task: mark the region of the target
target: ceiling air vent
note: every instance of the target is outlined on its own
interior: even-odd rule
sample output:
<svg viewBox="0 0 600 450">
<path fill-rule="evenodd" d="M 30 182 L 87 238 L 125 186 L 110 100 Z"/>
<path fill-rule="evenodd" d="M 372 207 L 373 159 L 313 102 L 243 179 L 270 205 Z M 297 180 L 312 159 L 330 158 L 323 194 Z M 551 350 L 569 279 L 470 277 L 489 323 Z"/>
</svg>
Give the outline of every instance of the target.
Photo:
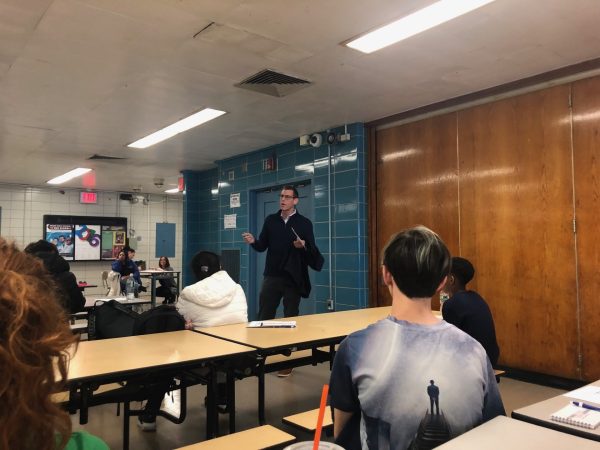
<svg viewBox="0 0 600 450">
<path fill-rule="evenodd" d="M 122 157 L 118 157 L 103 155 L 102 155 L 95 154 L 88 158 L 88 160 L 105 160 L 109 161 L 114 160 L 124 160 L 128 158 Z"/>
<path fill-rule="evenodd" d="M 266 69 L 250 77 L 235 85 L 237 87 L 254 91 L 261 93 L 278 97 L 283 97 L 311 85 L 311 82 L 292 76 Z"/>
</svg>

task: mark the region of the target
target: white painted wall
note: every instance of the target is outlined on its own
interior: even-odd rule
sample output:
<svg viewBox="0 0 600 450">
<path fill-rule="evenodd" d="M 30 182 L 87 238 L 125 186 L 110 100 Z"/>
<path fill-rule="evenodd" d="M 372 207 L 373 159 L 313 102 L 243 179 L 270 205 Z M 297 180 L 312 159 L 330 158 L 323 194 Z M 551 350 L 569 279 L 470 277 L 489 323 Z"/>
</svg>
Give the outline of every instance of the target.
<svg viewBox="0 0 600 450">
<path fill-rule="evenodd" d="M 147 206 L 141 200 L 135 204 L 119 200 L 119 192 L 98 192 L 98 203 L 94 205 L 79 204 L 79 190 L 66 190 L 51 189 L 37 188 L 0 184 L 0 206 L 1 210 L 0 235 L 7 240 L 15 242 L 22 249 L 29 243 L 43 238 L 43 218 L 44 214 L 123 217 L 128 219 L 128 235 L 132 244 L 137 244 L 136 259 L 147 261 L 147 267 L 156 267 L 159 261 L 154 255 L 156 223 L 176 223 L 176 257 L 169 258 L 173 268 L 181 270 L 183 221 L 183 199 L 179 196 L 150 194 Z M 71 269 L 79 281 L 86 281 L 91 284 L 101 285 L 100 273 L 104 270 L 110 269 L 110 262 L 70 262 Z M 86 295 L 103 293 L 101 288 L 85 290 Z M 134 236 L 129 232 L 135 230 Z"/>
</svg>

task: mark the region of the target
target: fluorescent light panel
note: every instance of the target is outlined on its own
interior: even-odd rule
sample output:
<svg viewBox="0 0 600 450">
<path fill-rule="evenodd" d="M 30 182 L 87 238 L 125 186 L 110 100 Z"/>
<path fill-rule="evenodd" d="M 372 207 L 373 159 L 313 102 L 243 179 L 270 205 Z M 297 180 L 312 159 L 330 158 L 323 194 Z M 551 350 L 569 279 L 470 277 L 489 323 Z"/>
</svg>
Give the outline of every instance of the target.
<svg viewBox="0 0 600 450">
<path fill-rule="evenodd" d="M 179 188 L 173 188 L 171 189 L 166 190 L 163 192 L 170 194 L 174 194 L 179 192 Z"/>
<path fill-rule="evenodd" d="M 80 176 L 93 170 L 89 168 L 76 168 L 64 174 L 47 181 L 48 184 L 61 184 L 66 182 L 72 179 Z"/>
<path fill-rule="evenodd" d="M 164 140 L 214 119 L 226 113 L 227 112 L 208 108 L 202 110 L 151 134 L 128 145 L 128 147 L 139 148 L 146 148 Z"/>
<path fill-rule="evenodd" d="M 344 45 L 365 53 L 371 53 L 429 29 L 467 13 L 496 0 L 441 0 L 400 19 L 351 41 Z"/>
</svg>

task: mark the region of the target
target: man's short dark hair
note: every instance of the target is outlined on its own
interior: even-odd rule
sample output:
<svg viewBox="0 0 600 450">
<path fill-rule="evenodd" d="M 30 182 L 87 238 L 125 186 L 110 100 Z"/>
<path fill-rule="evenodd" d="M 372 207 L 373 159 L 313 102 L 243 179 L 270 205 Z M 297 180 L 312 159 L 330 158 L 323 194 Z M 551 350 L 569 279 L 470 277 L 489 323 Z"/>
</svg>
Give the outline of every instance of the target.
<svg viewBox="0 0 600 450">
<path fill-rule="evenodd" d="M 441 238 L 431 230 L 423 226 L 418 226 L 401 232 L 392 237 L 383 251 L 383 263 L 391 274 L 400 291 L 409 298 L 421 298 L 432 297 L 443 280 L 449 274 L 451 263 L 450 253 Z"/>
<path fill-rule="evenodd" d="M 451 273 L 458 279 L 460 283 L 464 286 L 473 279 L 475 273 L 475 269 L 470 261 L 464 258 L 458 257 L 452 257 L 452 264 Z"/>
<path fill-rule="evenodd" d="M 283 185 L 282 191 L 285 190 L 289 190 L 293 191 L 293 196 L 294 198 L 298 198 L 299 196 L 298 192 L 296 188 L 297 187 L 295 187 L 291 185 L 285 185 L 284 187 Z"/>
<path fill-rule="evenodd" d="M 58 253 L 57 247 L 53 243 L 43 240 L 38 240 L 27 245 L 24 250 L 26 253 L 34 255 L 41 253 L 44 253 L 48 252 L 53 253 Z"/>
<path fill-rule="evenodd" d="M 208 277 L 221 270 L 220 259 L 218 255 L 214 253 L 206 251 L 201 251 L 195 255 L 192 259 L 191 263 L 191 267 L 194 274 L 198 281 L 200 281 Z"/>
</svg>

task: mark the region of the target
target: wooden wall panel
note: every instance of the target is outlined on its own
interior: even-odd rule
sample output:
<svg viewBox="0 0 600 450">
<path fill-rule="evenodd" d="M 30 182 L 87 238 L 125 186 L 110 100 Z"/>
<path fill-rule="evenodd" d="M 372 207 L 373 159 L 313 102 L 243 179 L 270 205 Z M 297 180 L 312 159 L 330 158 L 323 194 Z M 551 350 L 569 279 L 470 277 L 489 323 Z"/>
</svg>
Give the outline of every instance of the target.
<svg viewBox="0 0 600 450">
<path fill-rule="evenodd" d="M 593 381 L 600 378 L 600 246 L 598 222 L 600 215 L 600 76 L 573 83 L 573 128 L 574 160 L 577 230 L 578 265 L 582 354 L 582 373 L 585 380 Z"/>
<path fill-rule="evenodd" d="M 376 250 L 378 256 L 391 236 L 402 229 L 420 224 L 427 226 L 439 234 L 453 253 L 458 252 L 458 208 L 456 134 L 456 115 L 452 113 L 376 132 L 377 170 L 376 188 L 377 196 L 376 226 L 377 240 Z M 377 304 L 381 305 L 390 304 L 391 300 L 378 275 L 377 287 Z M 439 307 L 439 302 L 434 302 L 433 307 Z"/>
<path fill-rule="evenodd" d="M 477 271 L 473 288 L 479 291 L 489 303 L 495 319 L 501 352 L 500 363 L 508 366 L 571 378 L 578 378 L 577 362 L 578 344 L 575 327 L 576 317 L 575 253 L 572 226 L 572 180 L 569 111 L 569 85 L 564 85 L 464 110 L 458 113 L 459 180 L 460 196 L 460 236 L 462 255 L 473 262 Z"/>
</svg>

